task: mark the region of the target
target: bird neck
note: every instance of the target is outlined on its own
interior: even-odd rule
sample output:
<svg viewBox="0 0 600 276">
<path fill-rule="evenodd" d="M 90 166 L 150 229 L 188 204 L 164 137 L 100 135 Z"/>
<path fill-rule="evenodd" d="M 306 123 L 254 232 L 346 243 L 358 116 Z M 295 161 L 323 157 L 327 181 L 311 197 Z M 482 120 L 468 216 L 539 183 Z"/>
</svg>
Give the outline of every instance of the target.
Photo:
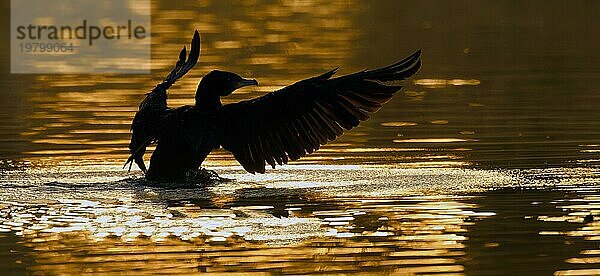
<svg viewBox="0 0 600 276">
<path fill-rule="evenodd" d="M 207 89 L 201 89 L 201 87 L 199 87 L 195 97 L 195 103 L 196 107 L 207 110 L 215 110 L 219 109 L 222 105 L 219 94 L 211 91 Z"/>
</svg>

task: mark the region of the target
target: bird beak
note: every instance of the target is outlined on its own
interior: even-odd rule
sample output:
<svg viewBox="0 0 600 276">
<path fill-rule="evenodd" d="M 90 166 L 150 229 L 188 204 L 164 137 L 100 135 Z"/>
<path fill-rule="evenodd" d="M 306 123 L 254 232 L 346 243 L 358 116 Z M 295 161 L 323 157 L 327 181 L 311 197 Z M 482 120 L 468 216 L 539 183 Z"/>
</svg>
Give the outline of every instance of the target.
<svg viewBox="0 0 600 276">
<path fill-rule="evenodd" d="M 243 79 L 237 83 L 236 88 L 237 89 L 242 87 L 254 85 L 258 86 L 258 82 L 256 80 L 252 79 Z"/>
</svg>

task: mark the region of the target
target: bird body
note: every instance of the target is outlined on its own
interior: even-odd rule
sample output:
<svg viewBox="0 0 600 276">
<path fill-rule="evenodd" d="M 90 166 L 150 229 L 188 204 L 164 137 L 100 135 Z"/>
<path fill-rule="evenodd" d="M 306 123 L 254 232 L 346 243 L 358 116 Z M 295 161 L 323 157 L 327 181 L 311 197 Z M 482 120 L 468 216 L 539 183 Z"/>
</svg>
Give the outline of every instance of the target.
<svg viewBox="0 0 600 276">
<path fill-rule="evenodd" d="M 131 155 L 126 164 L 134 162 L 145 172 L 147 179 L 162 181 L 184 180 L 189 173 L 197 170 L 210 152 L 221 147 L 231 152 L 244 169 L 251 173 L 264 173 L 267 164 L 273 168 L 312 153 L 330 141 L 334 140 L 345 132 L 357 126 L 389 101 L 401 87 L 396 85 L 385 85 L 386 82 L 403 80 L 417 72 L 420 66 L 420 50 L 403 60 L 379 69 L 367 70 L 344 76 L 333 78 L 335 69 L 318 76 L 304 80 L 257 98 L 226 105 L 221 104 L 220 98 L 228 95 L 241 87 L 259 84 L 254 80 L 244 79 L 237 74 L 215 70 L 203 77 L 196 92 L 195 105 L 169 109 L 166 103 L 166 92 L 168 88 L 194 66 L 199 56 L 199 36 L 196 31 L 188 60 L 184 48 L 175 67 L 165 80 L 146 95 L 132 123 Z M 153 143 L 158 144 L 150 160 L 150 168 L 146 171 L 143 158 L 146 147 Z"/>
<path fill-rule="evenodd" d="M 211 151 L 220 147 L 216 134 L 215 116 L 214 111 L 202 109 L 195 106 L 184 106 L 173 110 L 164 120 L 167 122 L 162 131 L 159 132 L 157 139 L 158 143 L 150 161 L 150 166 L 146 174 L 147 178 L 153 180 L 178 180 L 185 179 L 187 174 L 196 171 L 207 156 Z"/>
</svg>

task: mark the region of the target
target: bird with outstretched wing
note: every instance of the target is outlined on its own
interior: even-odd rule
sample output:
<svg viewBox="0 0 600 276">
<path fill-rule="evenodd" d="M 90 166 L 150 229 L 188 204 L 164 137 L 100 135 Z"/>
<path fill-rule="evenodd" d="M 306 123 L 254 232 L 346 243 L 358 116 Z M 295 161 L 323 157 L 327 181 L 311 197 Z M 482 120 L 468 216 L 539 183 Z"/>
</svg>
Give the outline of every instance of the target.
<svg viewBox="0 0 600 276">
<path fill-rule="evenodd" d="M 165 80 L 146 95 L 132 123 L 131 155 L 126 164 L 134 162 L 145 172 L 148 180 L 183 180 L 198 168 L 211 151 L 221 147 L 231 152 L 244 169 L 251 173 L 264 173 L 267 164 L 274 168 L 277 164 L 282 165 L 311 153 L 355 127 L 375 113 L 400 90 L 402 86 L 385 84 L 406 79 L 417 72 L 421 64 L 419 51 L 400 61 L 388 66 L 373 70 L 367 70 L 335 78 L 336 69 L 315 77 L 304 80 L 257 98 L 226 105 L 221 104 L 221 97 L 229 95 L 238 88 L 250 85 L 258 85 L 258 81 L 245 79 L 234 73 L 215 70 L 203 77 L 197 88 L 194 105 L 171 109 L 166 106 L 167 89 L 195 65 L 199 55 L 200 41 L 196 31 L 189 56 L 186 61 L 186 49 L 184 48 L 175 67 Z M 158 144 L 150 159 L 150 168 L 146 171 L 143 158 L 146 147 L 153 143 Z"/>
</svg>

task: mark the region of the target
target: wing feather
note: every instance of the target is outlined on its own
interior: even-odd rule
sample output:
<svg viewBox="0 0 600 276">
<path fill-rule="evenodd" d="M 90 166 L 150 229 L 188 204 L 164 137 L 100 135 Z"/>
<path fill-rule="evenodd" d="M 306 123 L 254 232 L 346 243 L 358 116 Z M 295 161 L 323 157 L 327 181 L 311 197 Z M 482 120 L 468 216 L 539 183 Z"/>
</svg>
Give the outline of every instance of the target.
<svg viewBox="0 0 600 276">
<path fill-rule="evenodd" d="M 191 44 L 189 56 L 188 57 L 185 45 L 180 52 L 178 59 L 174 67 L 164 80 L 153 88 L 151 92 L 147 93 L 144 99 L 140 104 L 131 125 L 132 137 L 129 146 L 130 152 L 130 156 L 126 162 L 124 168 L 128 165 L 131 170 L 132 161 L 136 163 L 142 171 L 146 172 L 143 156 L 147 146 L 157 141 L 157 136 L 164 127 L 164 121 L 169 115 L 171 111 L 167 106 L 167 90 L 179 79 L 192 69 L 197 62 L 200 54 L 200 37 L 198 31 L 195 31 Z"/>
<path fill-rule="evenodd" d="M 402 87 L 397 85 L 387 85 L 386 82 L 405 80 L 420 69 L 420 50 L 405 59 L 385 67 L 373 70 L 367 70 L 336 78 L 332 78 L 337 69 L 332 70 L 318 76 L 301 81 L 279 90 L 254 99 L 223 106 L 217 113 L 218 138 L 222 147 L 232 152 L 236 158 L 249 173 L 264 173 L 266 164 L 274 168 L 277 164 L 282 165 L 316 151 L 323 145 L 334 140 L 348 130 L 358 126 L 360 122 L 366 120 L 392 98 Z"/>
</svg>

